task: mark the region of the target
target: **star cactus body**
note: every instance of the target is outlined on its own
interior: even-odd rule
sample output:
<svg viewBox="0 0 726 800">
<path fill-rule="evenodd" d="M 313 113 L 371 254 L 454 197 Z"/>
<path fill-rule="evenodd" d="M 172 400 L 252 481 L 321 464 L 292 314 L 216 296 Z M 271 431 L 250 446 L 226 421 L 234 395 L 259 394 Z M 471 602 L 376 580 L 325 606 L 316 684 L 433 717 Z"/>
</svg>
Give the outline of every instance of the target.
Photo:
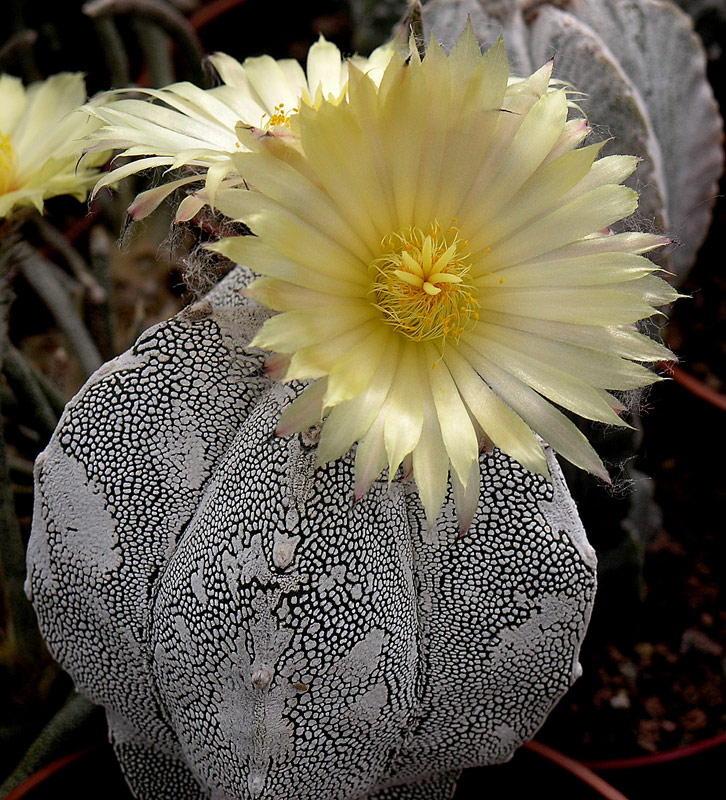
<svg viewBox="0 0 726 800">
<path fill-rule="evenodd" d="M 552 483 L 527 471 L 500 452 L 481 457 L 482 499 L 468 535 L 461 539 L 450 494 L 434 532 L 428 528 L 412 481 L 375 481 L 361 502 L 351 503 L 352 454 L 316 470 L 314 437 L 307 433 L 282 439 L 273 434 L 280 412 L 301 389 L 263 376 L 265 353 L 244 348 L 268 312 L 238 292 L 253 276 L 240 265 L 202 301 L 144 334 L 133 348 L 95 374 L 68 407 L 37 467 L 36 509 L 29 551 L 28 585 L 49 649 L 74 679 L 77 689 L 107 709 L 109 736 L 135 798 L 149 800 L 450 800 L 461 768 L 502 761 L 537 731 L 549 710 L 579 674 L 578 655 L 595 594 L 595 559 L 551 451 Z"/>
</svg>

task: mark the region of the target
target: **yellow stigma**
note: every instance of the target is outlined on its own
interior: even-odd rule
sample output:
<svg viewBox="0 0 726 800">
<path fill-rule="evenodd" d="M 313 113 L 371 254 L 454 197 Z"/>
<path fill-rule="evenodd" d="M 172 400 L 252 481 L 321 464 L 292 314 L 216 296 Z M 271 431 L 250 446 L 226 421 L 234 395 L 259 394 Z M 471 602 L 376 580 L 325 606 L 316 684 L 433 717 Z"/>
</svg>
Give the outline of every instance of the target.
<svg viewBox="0 0 726 800">
<path fill-rule="evenodd" d="M 426 234 L 418 227 L 409 226 L 386 236 L 381 243 L 384 253 L 372 262 L 371 269 L 375 274 L 371 293 L 376 307 L 381 311 L 386 322 L 414 341 L 441 339 L 457 341 L 466 328 L 479 318 L 475 289 L 468 280 L 469 264 L 468 242 L 460 238 L 459 231 L 453 224 L 444 231 L 435 220 Z"/>
<path fill-rule="evenodd" d="M 285 111 L 285 103 L 280 103 L 274 107 L 274 111 L 267 124 L 267 128 L 282 125 L 289 128 L 291 118 L 299 112 L 299 108 L 293 108 L 288 112 Z"/>
<path fill-rule="evenodd" d="M 4 194 L 13 190 L 15 179 L 15 153 L 12 144 L 11 135 L 5 135 L 0 132 L 0 194 Z"/>
</svg>

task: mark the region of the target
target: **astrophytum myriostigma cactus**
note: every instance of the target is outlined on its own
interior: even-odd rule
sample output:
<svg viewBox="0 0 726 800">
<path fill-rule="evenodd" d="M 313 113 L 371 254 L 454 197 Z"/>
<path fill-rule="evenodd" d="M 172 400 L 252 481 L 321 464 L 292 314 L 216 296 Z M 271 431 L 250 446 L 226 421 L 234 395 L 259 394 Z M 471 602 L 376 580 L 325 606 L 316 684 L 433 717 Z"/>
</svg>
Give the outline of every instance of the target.
<svg viewBox="0 0 726 800">
<path fill-rule="evenodd" d="M 133 793 L 143 800 L 222 798 L 316 799 L 450 797 L 461 767 L 504 761 L 532 734 L 578 674 L 577 656 L 595 592 L 595 561 L 553 457 L 549 459 L 552 484 L 498 453 L 482 456 L 482 499 L 468 534 L 460 538 L 451 496 L 435 529 L 429 530 L 412 482 L 379 480 L 357 504 L 351 503 L 352 456 L 315 471 L 314 430 L 283 440 L 273 433 L 281 410 L 300 389 L 262 378 L 264 353 L 244 349 L 267 313 L 235 291 L 251 276 L 239 267 L 206 299 L 144 334 L 132 349 L 97 372 L 68 407 L 37 468 L 37 495 L 28 586 L 49 646 L 83 693 L 106 708 L 113 744 Z"/>
<path fill-rule="evenodd" d="M 239 266 L 206 298 L 141 336 L 135 347 L 97 372 L 68 407 L 36 470 L 37 493 L 27 584 L 50 648 L 83 693 L 106 708 L 112 741 L 130 786 L 139 800 L 444 800 L 451 797 L 461 768 L 504 761 L 535 732 L 579 671 L 577 658 L 595 592 L 595 561 L 552 451 L 534 436 L 534 429 L 574 463 L 604 477 L 606 470 L 578 430 L 555 406 L 607 423 L 625 408 L 608 390 L 633 389 L 655 379 L 639 362 L 666 360 L 671 354 L 632 327 L 676 296 L 642 254 L 666 244 L 665 236 L 609 230 L 636 210 L 637 196 L 622 184 L 636 166 L 633 157 L 598 158 L 600 144 L 578 147 L 589 133 L 570 88 L 551 80 L 550 52 L 521 68 L 528 80 L 512 80 L 501 43 L 482 55 L 470 27 L 450 54 L 433 40 L 426 55 L 394 53 L 379 84 L 353 64 L 346 90 L 261 127 L 237 125 L 241 155 L 229 154 L 235 183 L 192 196 L 195 209 L 209 203 L 256 234 L 225 239 L 215 248 L 256 271 Z M 395 480 L 377 476 L 388 462 Z M 648 172 L 646 188 L 663 187 Z"/>
</svg>

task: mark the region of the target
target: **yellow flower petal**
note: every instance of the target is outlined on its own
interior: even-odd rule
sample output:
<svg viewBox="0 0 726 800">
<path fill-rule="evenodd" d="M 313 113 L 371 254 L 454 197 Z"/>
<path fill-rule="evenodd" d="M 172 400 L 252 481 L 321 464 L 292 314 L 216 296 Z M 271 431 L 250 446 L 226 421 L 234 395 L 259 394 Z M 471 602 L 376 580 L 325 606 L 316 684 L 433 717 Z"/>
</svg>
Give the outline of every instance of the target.
<svg viewBox="0 0 726 800">
<path fill-rule="evenodd" d="M 361 392 L 353 398 L 343 398 L 331 411 L 321 436 L 318 459 L 320 463 L 336 458 L 346 452 L 358 440 L 363 438 L 379 417 L 387 401 L 397 366 L 399 343 L 394 341 L 391 348 L 383 353 L 371 379 Z M 380 428 L 381 444 L 385 455 L 385 442 L 383 438 L 383 427 Z M 381 426 L 385 421 L 385 413 L 381 420 Z M 327 394 L 324 403 L 329 402 Z M 383 464 L 377 471 L 381 471 Z"/>
<path fill-rule="evenodd" d="M 346 65 L 341 62 L 341 54 L 337 47 L 332 43 L 325 40 L 321 35 L 317 42 L 312 45 L 308 53 L 307 62 L 308 90 L 311 98 L 315 98 L 319 88 L 323 98 L 328 99 L 332 97 L 338 99 L 345 85 L 347 74 Z"/>
<path fill-rule="evenodd" d="M 651 371 L 637 364 L 622 358 L 611 352 L 604 352 L 594 349 L 593 345 L 582 347 L 569 342 L 561 342 L 546 338 L 544 329 L 535 335 L 515 329 L 511 323 L 507 325 L 496 325 L 482 322 L 476 329 L 476 334 L 483 339 L 513 348 L 537 362 L 562 369 L 593 387 L 620 390 L 629 390 L 651 384 L 657 377 Z M 607 340 L 601 346 L 611 345 L 611 341 Z M 653 341 L 641 336 L 647 342 Z"/>
<path fill-rule="evenodd" d="M 322 418 L 322 400 L 327 387 L 327 380 L 323 378 L 314 382 L 311 386 L 304 390 L 282 413 L 275 432 L 279 436 L 287 436 L 293 433 L 302 431 L 318 423 Z"/>
<path fill-rule="evenodd" d="M 413 342 L 403 342 L 399 351 L 398 366 L 389 397 L 384 428 L 384 440 L 388 457 L 389 481 L 393 478 L 394 474 L 404 457 L 413 451 L 420 439 L 424 413 L 422 398 L 419 393 L 411 391 L 411 387 L 420 386 L 422 381 L 421 376 L 422 371 L 417 348 Z"/>
<path fill-rule="evenodd" d="M 461 343 L 461 351 L 488 385 L 501 397 L 506 397 L 508 403 L 515 412 L 534 429 L 538 431 L 555 450 L 578 467 L 585 469 L 609 483 L 609 477 L 600 459 L 585 437 L 574 424 L 537 393 L 465 343 Z"/>
<path fill-rule="evenodd" d="M 545 475 L 549 475 L 543 450 L 531 428 L 504 403 L 481 379 L 469 362 L 455 348 L 448 348 L 445 354 L 445 359 L 463 399 L 471 413 L 495 445 L 531 471 Z"/>
<path fill-rule="evenodd" d="M 0 130 L 7 135 L 10 131 L 14 131 L 27 106 L 27 96 L 21 80 L 12 76 L 2 74 L 0 78 L 0 96 L 3 100 L 0 104 Z"/>
<path fill-rule="evenodd" d="M 373 258 L 374 254 L 341 214 L 339 208 L 331 202 L 329 196 L 289 164 L 278 160 L 270 160 L 257 153 L 245 153 L 235 158 L 235 166 L 248 184 L 277 203 L 283 208 L 298 213 L 306 222 L 313 223 L 325 230 L 338 243 L 354 254 L 366 264 Z"/>
<path fill-rule="evenodd" d="M 522 331 L 533 334 L 536 339 L 549 339 L 559 343 L 567 343 L 611 354 L 620 358 L 638 361 L 653 362 L 674 359 L 673 355 L 668 349 L 640 333 L 633 326 L 605 326 L 581 325 L 529 318 L 522 316 L 490 311 L 487 314 L 487 322 L 501 326 L 507 330 Z M 627 370 L 622 376 L 627 377 Z M 611 388 L 617 388 L 611 383 Z"/>
<path fill-rule="evenodd" d="M 386 415 L 384 405 L 367 432 L 360 441 L 357 448 L 355 460 L 355 472 L 354 495 L 355 500 L 359 500 L 368 490 L 372 482 L 379 477 L 386 464 L 386 451 L 384 439 L 384 427 Z"/>
<path fill-rule="evenodd" d="M 567 99 L 565 91 L 547 93 L 535 103 L 520 125 L 511 143 L 496 165 L 496 170 L 487 183 L 481 186 L 481 194 L 476 199 L 476 216 L 470 220 L 467 212 L 468 204 L 464 204 L 460 218 L 461 223 L 465 226 L 471 223 L 472 229 L 479 229 L 483 220 L 488 218 L 508 202 L 540 166 L 558 140 L 567 116 Z M 559 174 L 566 174 L 563 169 Z"/>
<path fill-rule="evenodd" d="M 362 238 L 377 243 L 394 226 L 395 209 L 389 189 L 390 179 L 380 170 L 378 162 L 383 158 L 381 149 L 347 111 L 346 107 L 324 106 L 315 112 L 303 109 L 299 123 L 301 137 L 309 141 L 305 149 L 305 155 L 318 174 L 321 185 Z M 350 92 L 356 96 L 363 93 L 365 83 L 372 90 L 374 85 L 362 75 L 355 83 L 351 77 Z M 312 136 L 307 135 L 312 126 L 315 132 Z M 356 158 L 350 158 L 350 151 L 356 152 Z"/>
<path fill-rule="evenodd" d="M 19 79 L 6 75 L 0 76 L 0 220 L 21 206 L 34 206 L 42 213 L 45 199 L 66 193 L 81 200 L 85 199 L 88 188 L 96 178 L 98 165 L 108 158 L 102 151 L 82 158 L 83 148 L 80 139 L 98 126 L 79 110 L 86 98 L 84 80 L 81 74 L 61 73 L 24 88 Z"/>
<path fill-rule="evenodd" d="M 371 375 L 377 364 L 371 358 L 363 362 L 363 369 L 351 368 L 344 370 L 340 353 L 345 352 L 344 360 L 352 353 L 360 358 L 369 355 L 370 344 L 367 342 L 370 336 L 380 336 L 381 332 L 376 320 L 369 320 L 339 335 L 333 335 L 318 344 L 300 348 L 294 352 L 285 380 L 302 380 L 329 375 L 328 390 L 324 404 L 325 409 L 334 404 L 328 399 L 335 396 L 335 390 L 341 382 L 331 383 L 336 367 L 348 377 L 343 386 L 347 396 L 337 395 L 337 403 L 357 394 L 363 390 L 370 380 Z"/>
<path fill-rule="evenodd" d="M 504 370 L 559 406 L 574 411 L 583 417 L 609 424 L 630 427 L 618 417 L 593 387 L 563 370 L 529 356 L 492 338 L 469 333 L 465 335 L 464 341 L 478 352 L 494 362 L 501 365 Z"/>
<path fill-rule="evenodd" d="M 441 432 L 438 415 L 429 384 L 425 382 L 419 390 L 424 407 L 424 414 L 421 436 L 412 456 L 413 472 L 421 501 L 429 526 L 433 526 L 446 496 L 448 483 L 449 461 Z M 420 356 L 423 369 L 430 369 L 426 355 L 423 351 Z"/>
<path fill-rule="evenodd" d="M 390 330 L 382 327 L 376 321 L 371 333 L 358 346 L 346 351 L 334 363 L 329 370 L 328 387 L 324 402 L 326 408 L 335 406 L 357 395 L 367 388 L 372 378 L 381 367 L 382 363 L 388 364 L 393 359 L 393 355 L 397 352 L 398 342 Z"/>
<path fill-rule="evenodd" d="M 442 438 L 450 461 L 462 484 L 466 485 L 471 469 L 472 461 L 478 459 L 478 444 L 476 434 L 466 409 L 445 361 L 441 359 L 434 346 L 429 344 L 425 351 L 424 368 L 427 372 L 435 407 L 438 415 Z"/>
<path fill-rule="evenodd" d="M 300 96 L 290 84 L 285 73 L 276 61 L 269 56 L 264 55 L 246 59 L 244 66 L 245 73 L 251 86 L 261 101 L 261 105 L 271 113 L 276 107 L 281 105 L 289 109 L 295 108 L 299 102 Z M 254 124 L 259 124 L 263 121 L 249 120 Z"/>
<path fill-rule="evenodd" d="M 629 324 L 654 314 L 655 310 L 637 294 L 628 294 L 624 291 L 613 291 L 606 287 L 584 288 L 511 288 L 500 288 L 479 293 L 479 304 L 482 309 L 523 315 L 541 319 L 585 325 Z"/>
<path fill-rule="evenodd" d="M 571 151 L 583 142 L 586 137 L 591 133 L 591 129 L 585 120 L 576 118 L 570 120 L 564 125 L 557 143 L 552 149 L 545 160 L 545 165 Z"/>
<path fill-rule="evenodd" d="M 364 289 L 368 289 L 367 265 L 353 253 L 338 243 L 333 234 L 296 215 L 259 193 L 246 190 L 222 190 L 216 195 L 215 204 L 218 209 L 232 219 L 246 223 L 255 234 L 268 244 L 274 242 L 274 247 L 282 256 L 293 259 L 319 273 L 319 281 L 342 278 Z"/>
<path fill-rule="evenodd" d="M 602 147 L 602 143 L 597 143 L 565 154 L 554 161 L 540 167 L 511 198 L 508 203 L 498 205 L 488 200 L 489 194 L 484 195 L 484 202 L 473 204 L 469 217 L 464 224 L 479 232 L 479 238 L 483 241 L 494 242 L 499 241 L 533 218 L 562 204 L 562 198 L 570 190 L 581 183 L 592 167 L 594 160 Z M 483 259 L 482 266 L 486 267 L 487 262 L 492 260 Z M 498 213 L 493 212 L 498 207 Z"/>
<path fill-rule="evenodd" d="M 493 242 L 483 233 L 477 233 L 471 240 L 471 250 L 475 253 L 491 248 L 491 258 L 501 266 L 515 264 L 548 253 L 598 230 L 605 228 L 616 221 L 632 214 L 637 207 L 638 195 L 634 190 L 624 186 L 606 185 L 591 190 L 507 237 Z"/>
<path fill-rule="evenodd" d="M 509 288 L 568 286 L 579 287 L 607 285 L 611 288 L 617 284 L 646 277 L 653 272 L 654 266 L 652 262 L 641 256 L 630 253 L 596 253 L 586 256 L 529 261 L 484 275 L 476 279 L 476 284 L 479 288 L 505 286 Z M 640 283 L 636 288 L 640 291 Z"/>
<path fill-rule="evenodd" d="M 206 247 L 210 250 L 220 253 L 236 263 L 243 264 L 259 274 L 271 276 L 284 282 L 320 292 L 322 277 L 314 268 L 307 268 L 295 260 L 286 258 L 274 250 L 257 236 L 240 236 L 226 238 Z M 365 296 L 365 287 L 354 281 L 345 280 L 344 276 L 333 277 L 329 274 L 324 276 L 324 288 L 326 293 L 337 297 Z"/>
<path fill-rule="evenodd" d="M 376 316 L 372 307 L 354 301 L 350 306 L 342 305 L 332 308 L 322 308 L 291 311 L 275 316 L 267 320 L 251 342 L 250 346 L 271 349 L 280 352 L 294 353 L 298 349 L 322 342 L 331 337 L 354 328 Z"/>
<path fill-rule="evenodd" d="M 480 468 L 479 461 L 475 460 L 472 464 L 470 473 L 465 483 L 460 482 L 455 472 L 451 472 L 451 480 L 460 533 L 460 537 L 466 533 L 470 526 L 478 505 L 480 490 Z"/>
<path fill-rule="evenodd" d="M 441 160 L 438 196 L 429 213 L 439 218 L 442 223 L 460 214 L 467 195 L 481 196 L 478 178 L 484 183 L 521 123 L 521 115 L 502 112 L 510 67 L 502 40 L 475 61 L 470 68 L 458 67 L 452 50 L 452 108 L 448 122 L 449 128 L 445 147 Z M 473 53 L 473 44 L 467 52 Z M 428 167 L 421 172 L 428 172 Z"/>
</svg>

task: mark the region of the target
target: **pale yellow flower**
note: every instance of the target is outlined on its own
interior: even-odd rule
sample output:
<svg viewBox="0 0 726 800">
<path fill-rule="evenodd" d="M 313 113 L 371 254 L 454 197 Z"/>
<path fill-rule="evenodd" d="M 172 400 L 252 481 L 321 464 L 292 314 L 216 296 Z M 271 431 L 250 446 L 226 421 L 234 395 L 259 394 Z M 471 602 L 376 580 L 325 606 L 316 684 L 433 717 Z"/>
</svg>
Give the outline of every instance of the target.
<svg viewBox="0 0 726 800">
<path fill-rule="evenodd" d="M 97 126 L 79 108 L 87 100 L 83 74 L 61 73 L 25 88 L 19 78 L 0 74 L 0 218 L 5 217 L 18 207 L 33 206 L 42 213 L 45 199 L 67 193 L 83 201 L 97 174 L 96 165 L 105 158 L 103 154 L 81 160 L 82 146 L 80 138 Z"/>
<path fill-rule="evenodd" d="M 236 132 L 239 126 L 275 131 L 278 136 L 289 136 L 290 121 L 302 105 L 314 108 L 324 101 L 336 103 L 345 95 L 349 63 L 353 63 L 375 81 L 379 80 L 393 50 L 393 44 L 381 46 L 367 58 L 356 57 L 344 62 L 338 48 L 321 36 L 308 53 L 306 73 L 295 59 L 276 60 L 268 56 L 248 58 L 241 64 L 230 56 L 218 53 L 208 57 L 223 82 L 219 87 L 203 90 L 189 83 L 177 83 L 161 89 L 135 89 L 126 91 L 143 92 L 149 99 L 123 98 L 123 92 L 113 92 L 90 103 L 87 110 L 105 124 L 88 140 L 93 149 L 122 149 L 121 155 L 135 160 L 111 171 L 96 185 L 98 189 L 144 169 L 166 166 L 170 171 L 180 167 L 193 167 L 193 173 L 161 185 L 138 196 L 128 211 L 137 219 L 147 216 L 171 191 L 204 177 L 207 190 L 213 195 L 219 185 L 234 170 L 230 155 L 244 149 Z M 179 219 L 191 218 L 202 204 L 190 196 L 180 209 Z"/>
<path fill-rule="evenodd" d="M 338 103 L 323 101 L 316 110 L 304 105 L 295 119 L 300 151 L 266 135 L 247 143 L 258 150 L 234 157 L 248 187 L 219 191 L 214 205 L 229 217 L 246 223 L 255 235 L 223 239 L 213 248 L 264 276 L 249 286 L 248 295 L 278 312 L 265 323 L 251 344 L 276 352 L 286 378 L 314 381 L 283 415 L 277 431 L 283 436 L 325 419 L 317 454 L 321 464 L 340 457 L 357 442 L 355 496 L 360 496 L 387 465 L 391 478 L 401 464 L 412 470 L 428 520 L 433 524 L 445 497 L 450 472 L 462 528 L 467 528 L 478 499 L 480 444 L 488 440 L 530 470 L 548 475 L 540 436 L 569 461 L 607 480 L 606 469 L 584 436 L 559 408 L 602 422 L 621 426 L 622 403 L 610 392 L 645 386 L 658 378 L 640 363 L 672 358 L 668 350 L 636 331 L 634 324 L 678 296 L 666 282 L 652 274 L 657 267 L 641 255 L 666 243 L 666 238 L 648 233 L 610 233 L 609 226 L 636 211 L 638 193 L 620 184 L 635 170 L 636 158 L 621 155 L 597 159 L 602 143 L 578 147 L 589 130 L 583 120 L 568 120 L 568 92 L 549 89 L 551 63 L 525 80 L 508 83 L 509 67 L 502 42 L 483 55 L 469 28 L 449 55 L 433 41 L 424 60 L 394 55 L 379 84 L 351 67 L 347 97 Z"/>
</svg>

